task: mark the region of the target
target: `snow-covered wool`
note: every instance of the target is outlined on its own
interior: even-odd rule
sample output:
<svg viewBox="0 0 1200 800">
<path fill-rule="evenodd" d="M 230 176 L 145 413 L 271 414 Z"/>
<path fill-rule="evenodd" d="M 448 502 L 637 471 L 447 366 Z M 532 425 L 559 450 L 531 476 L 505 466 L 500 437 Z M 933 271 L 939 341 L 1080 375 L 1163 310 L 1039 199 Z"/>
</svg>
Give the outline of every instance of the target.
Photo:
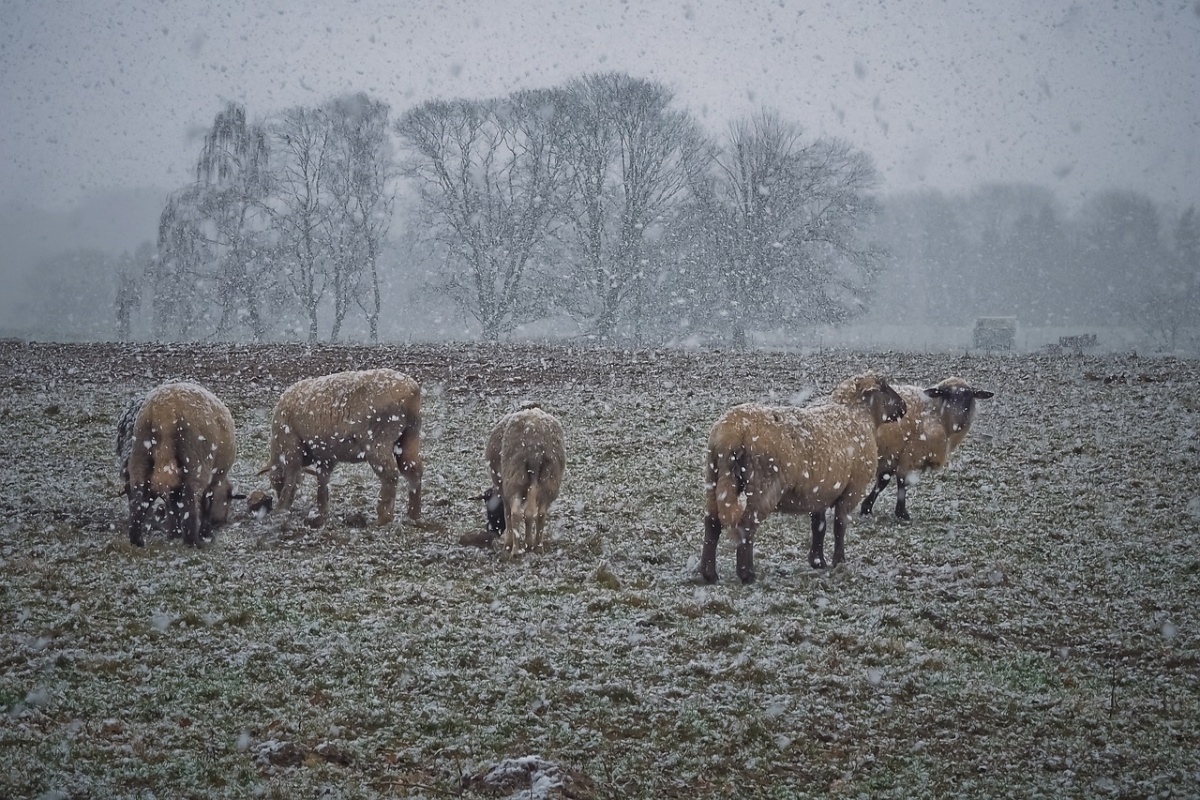
<svg viewBox="0 0 1200 800">
<path fill-rule="evenodd" d="M 541 546 L 548 509 L 559 494 L 566 463 L 563 429 L 560 420 L 533 404 L 527 404 L 523 408 L 504 416 L 492 431 L 485 449 L 485 455 L 493 481 L 492 487 L 483 494 L 487 505 L 489 534 L 494 535 L 504 532 L 504 550 L 515 557 L 518 546 L 517 533 L 523 528 L 526 551 Z"/>
<path fill-rule="evenodd" d="M 133 429 L 135 420 L 145 401 L 146 394 L 142 393 L 132 397 L 118 420 L 117 429 L 116 451 L 121 478 L 122 494 L 128 494 L 129 484 L 128 462 L 133 442 Z"/>
<path fill-rule="evenodd" d="M 825 401 L 802 408 L 743 404 L 728 410 L 714 425 L 709 435 L 706 480 L 705 535 L 699 570 L 703 578 L 709 583 L 717 581 L 716 551 L 723 528 L 737 540 L 737 575 L 744 584 L 754 581 L 753 546 L 757 526 L 774 511 L 811 514 L 812 538 L 808 560 L 812 567 L 825 567 L 823 547 L 827 509 L 834 509 L 834 566 L 844 561 L 844 539 L 849 516 L 874 478 L 877 459 L 875 432 L 879 425 L 905 415 L 905 402 L 884 379 L 871 372 L 843 381 Z"/>
<path fill-rule="evenodd" d="M 420 519 L 423 463 L 420 453 L 421 406 L 420 387 L 414 379 L 390 368 L 336 373 L 299 381 L 283 392 L 273 412 L 269 463 L 259 474 L 269 473 L 271 484 L 278 497 L 278 509 L 289 510 L 306 467 L 312 467 L 318 481 L 317 511 L 311 522 L 319 526 L 328 514 L 330 477 L 337 462 L 367 462 L 382 482 L 377 508 L 378 523 L 385 526 L 393 520 L 397 488 L 401 475 L 408 481 L 408 517 Z"/>
<path fill-rule="evenodd" d="M 187 544 L 197 546 L 228 518 L 232 490 L 228 475 L 236 456 L 234 420 L 225 404 L 205 388 L 191 383 L 165 383 L 134 400 L 118 424 L 118 452 L 120 456 L 123 439 L 128 436 L 128 451 L 122 467 L 129 504 L 129 537 L 132 544 L 142 546 L 156 501 L 161 498 L 171 533 L 183 535 Z"/>
<path fill-rule="evenodd" d="M 862 504 L 861 514 L 870 514 L 876 500 L 893 476 L 897 476 L 897 498 L 895 513 L 898 518 L 906 520 L 912 519 L 906 507 L 906 489 L 923 471 L 941 469 L 948 463 L 951 455 L 967 435 L 977 410 L 976 400 L 993 398 L 993 392 L 975 388 L 960 377 L 950 377 L 928 388 L 906 385 L 894 387 L 906 401 L 909 411 L 902 419 L 881 426 L 876 432 L 879 459 L 875 484 Z"/>
</svg>

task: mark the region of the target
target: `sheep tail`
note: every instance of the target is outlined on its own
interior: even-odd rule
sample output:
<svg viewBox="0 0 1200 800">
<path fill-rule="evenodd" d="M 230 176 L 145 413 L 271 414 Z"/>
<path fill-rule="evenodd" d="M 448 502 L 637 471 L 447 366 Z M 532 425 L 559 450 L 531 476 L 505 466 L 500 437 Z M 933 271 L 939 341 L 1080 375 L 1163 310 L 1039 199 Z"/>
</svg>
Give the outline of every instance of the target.
<svg viewBox="0 0 1200 800">
<path fill-rule="evenodd" d="M 712 477 L 714 504 L 722 529 L 734 531 L 741 520 L 743 510 L 739 500 L 739 495 L 744 492 L 745 485 L 746 453 L 743 446 L 727 450 L 713 451 L 710 456 L 710 467 L 713 473 Z"/>
<path fill-rule="evenodd" d="M 162 430 L 154 430 L 154 438 L 151 447 L 151 461 L 150 488 L 154 493 L 162 495 L 180 486 L 182 478 L 177 461 L 179 431 L 174 429 Z"/>
</svg>

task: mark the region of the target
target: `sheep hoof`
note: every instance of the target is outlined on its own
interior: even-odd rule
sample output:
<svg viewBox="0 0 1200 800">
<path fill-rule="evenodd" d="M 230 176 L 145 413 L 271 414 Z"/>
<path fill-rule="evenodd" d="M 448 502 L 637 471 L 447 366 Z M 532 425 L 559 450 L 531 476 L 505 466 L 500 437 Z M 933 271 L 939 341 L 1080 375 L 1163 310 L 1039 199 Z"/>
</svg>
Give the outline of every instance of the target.
<svg viewBox="0 0 1200 800">
<path fill-rule="evenodd" d="M 827 566 L 823 555 L 815 556 L 810 554 L 809 559 L 809 563 L 812 568 L 819 569 L 825 569 Z"/>
<path fill-rule="evenodd" d="M 739 573 L 739 578 L 743 585 L 748 585 L 754 583 L 756 580 L 756 574 L 753 571 L 749 572 Z"/>
<path fill-rule="evenodd" d="M 905 521 L 911 521 L 911 515 L 905 510 L 899 510 L 895 513 L 898 520 Z"/>
</svg>

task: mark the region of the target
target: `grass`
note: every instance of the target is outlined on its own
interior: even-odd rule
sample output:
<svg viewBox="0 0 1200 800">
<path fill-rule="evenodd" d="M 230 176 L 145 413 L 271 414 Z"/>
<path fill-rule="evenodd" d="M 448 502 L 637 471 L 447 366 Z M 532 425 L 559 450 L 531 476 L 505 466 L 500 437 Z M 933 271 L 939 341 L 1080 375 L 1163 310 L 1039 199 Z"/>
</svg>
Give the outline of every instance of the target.
<svg viewBox="0 0 1200 800">
<path fill-rule="evenodd" d="M 998 797 L 1193 796 L 1200 793 L 1199 519 L 1189 510 L 1198 455 L 1181 445 L 1199 422 L 1195 405 L 1154 402 L 1141 385 L 1094 382 L 1086 374 L 1148 373 L 1163 377 L 1154 392 L 1186 397 L 1200 373 L 1193 362 L 915 356 L 900 354 L 758 354 L 731 365 L 728 354 L 633 354 L 548 348 L 274 348 L 256 360 L 276 370 L 250 386 L 224 383 L 208 368 L 220 346 L 186 359 L 176 347 L 43 347 L 0 345 L 0 378 L 9 392 L 1 422 L 0 552 L 0 794 L 7 796 L 348 796 L 519 796 L 519 784 L 489 791 L 479 777 L 505 759 L 537 754 L 565 770 L 551 797 Z M 200 552 L 154 536 L 143 550 L 125 543 L 111 451 L 115 420 L 131 391 L 180 374 L 203 382 L 229 402 L 239 426 L 238 485 L 260 486 L 270 406 L 291 379 L 373 360 L 416 372 L 425 388 L 427 505 L 424 523 L 359 527 L 358 516 L 372 513 L 377 486 L 367 468 L 341 466 L 335 476 L 332 520 L 320 531 L 304 525 L 312 482 L 292 517 L 238 518 Z M 719 551 L 719 584 L 698 583 L 703 436 L 713 418 L 734 401 L 828 390 L 839 376 L 874 358 L 879 368 L 912 382 L 960 374 L 996 390 L 948 472 L 926 478 L 909 494 L 913 523 L 894 522 L 887 492 L 873 517 L 851 525 L 847 565 L 822 573 L 807 567 L 807 521 L 776 515 L 759 529 L 759 583 L 745 588 L 734 579 L 732 546 Z M 483 440 L 503 410 L 532 396 L 562 418 L 568 431 L 569 477 L 554 508 L 546 552 L 512 559 L 456 543 L 482 526 Z"/>
</svg>

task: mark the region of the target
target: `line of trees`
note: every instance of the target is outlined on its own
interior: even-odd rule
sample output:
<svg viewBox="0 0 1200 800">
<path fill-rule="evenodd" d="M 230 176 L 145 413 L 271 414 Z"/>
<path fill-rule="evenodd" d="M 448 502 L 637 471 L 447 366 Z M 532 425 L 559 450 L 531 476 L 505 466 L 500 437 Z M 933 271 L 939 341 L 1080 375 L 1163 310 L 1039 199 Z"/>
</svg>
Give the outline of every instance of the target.
<svg viewBox="0 0 1200 800">
<path fill-rule="evenodd" d="M 422 289 L 448 302 L 488 340 L 497 340 L 530 323 L 553 319 L 598 340 L 674 336 L 689 325 L 744 345 L 748 328 L 790 320 L 842 320 L 863 312 L 882 252 L 860 241 L 873 214 L 876 173 L 869 155 L 837 140 L 806 137 L 799 126 L 768 110 L 736 122 L 719 139 L 709 136 L 663 85 L 618 73 L 586 75 L 557 88 L 519 91 L 498 99 L 426 101 L 390 121 L 388 106 L 362 94 L 284 111 L 261 123 L 249 122 L 243 107 L 231 103 L 216 116 L 198 158 L 194 182 L 170 196 L 161 218 L 155 257 L 145 268 L 145 299 L 123 284 L 121 308 L 141 307 L 151 320 L 154 338 L 342 338 L 352 318 L 376 341 L 386 291 L 381 263 L 394 215 L 406 230 L 408 252 L 422 261 L 392 278 L 403 281 L 421 275 Z"/>
<path fill-rule="evenodd" d="M 1200 221 L 1194 205 L 1178 212 L 1166 211 L 1138 192 L 1114 189 L 1092 196 L 1075 214 L 1067 214 L 1050 189 L 1026 184 L 992 184 L 958 196 L 930 190 L 890 197 L 875 234 L 890 247 L 889 280 L 905 287 L 906 305 L 912 319 L 966 326 L 976 315 L 1013 315 L 1026 325 L 1060 327 L 1120 325 L 1137 329 L 1160 349 L 1176 350 L 1183 336 L 1200 336 Z"/>
<path fill-rule="evenodd" d="M 1168 211 L 1136 191 L 1104 191 L 1069 215 L 1048 188 L 999 183 L 954 196 L 930 190 L 876 199 L 877 174 L 870 155 L 838 139 L 808 136 L 798 124 L 769 109 L 734 121 L 717 134 L 705 131 L 665 85 L 619 73 L 584 75 L 556 88 L 518 91 L 501 98 L 427 101 L 393 118 L 387 105 L 362 94 L 287 109 L 256 123 L 235 103 L 218 113 L 198 154 L 193 181 L 167 199 L 155 244 L 94 268 L 113 272 L 118 336 L 166 339 L 379 339 L 383 335 L 448 335 L 421 324 L 448 309 L 465 323 L 447 334 L 499 340 L 521 329 L 603 342 L 702 339 L 744 346 L 751 332 L 844 323 L 869 310 L 879 285 L 905 300 L 895 322 L 967 325 L 978 315 L 1016 315 L 1024 325 L 1072 327 L 1119 324 L 1139 328 L 1160 347 L 1173 350 L 1200 331 L 1200 222 L 1194 208 Z M 79 252 L 48 265 L 34 279 L 61 281 L 95 255 Z M 86 302 L 58 317 L 82 322 L 95 309 Z"/>
</svg>

